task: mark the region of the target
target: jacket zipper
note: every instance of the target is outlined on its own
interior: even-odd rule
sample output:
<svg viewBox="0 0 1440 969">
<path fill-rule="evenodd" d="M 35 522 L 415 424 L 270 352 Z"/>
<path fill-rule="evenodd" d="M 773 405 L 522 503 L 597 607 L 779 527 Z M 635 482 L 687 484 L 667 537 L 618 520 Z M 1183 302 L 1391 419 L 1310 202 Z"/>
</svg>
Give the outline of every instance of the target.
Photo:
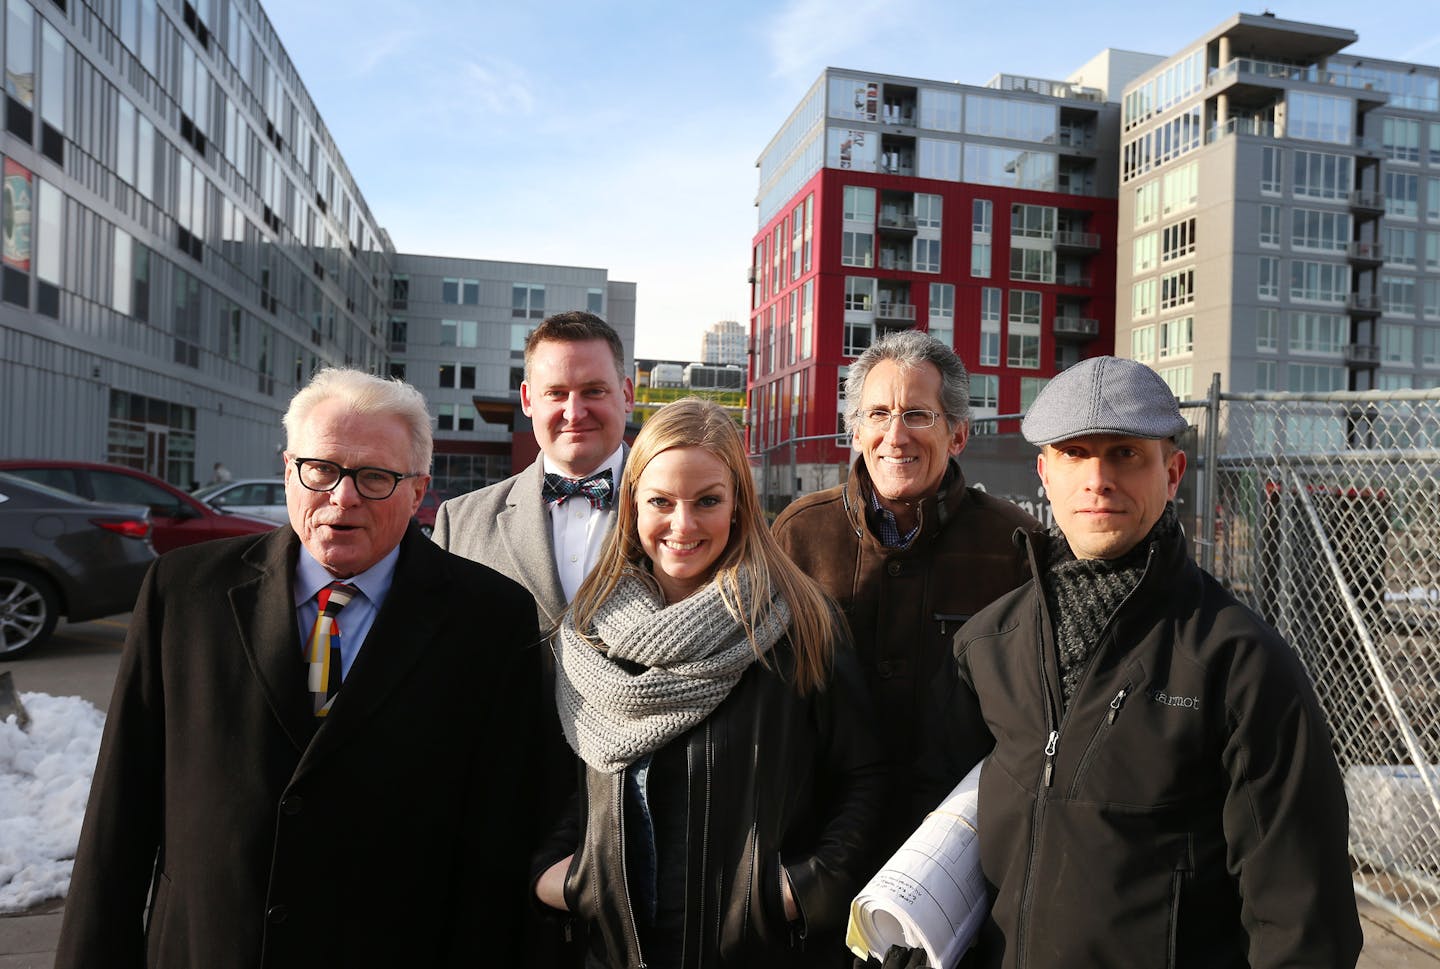
<svg viewBox="0 0 1440 969">
<path fill-rule="evenodd" d="M 708 859 L 711 779 L 711 723 L 708 717 L 705 723 L 705 738 L 703 752 L 705 771 L 704 793 L 702 807 L 702 827 L 700 868 L 698 880 L 699 892 L 698 914 L 695 921 L 701 928 L 702 941 L 705 913 Z M 703 965 L 705 949 L 703 941 L 696 948 L 698 969 Z M 688 950 L 689 940 L 685 938 L 682 945 L 682 960 Z M 685 918 L 685 927 L 688 934 L 689 919 Z M 694 747 L 690 747 L 690 753 L 693 758 Z"/>
<path fill-rule="evenodd" d="M 1043 589 L 1039 588 L 1040 582 L 1036 551 L 1032 542 L 1026 542 L 1027 552 L 1036 585 L 1041 626 L 1037 640 L 1041 688 L 1046 700 L 1047 739 L 1042 784 L 1036 795 L 1018 922 L 1016 965 L 1020 969 L 1027 965 L 1026 954 L 1029 917 L 1032 901 L 1031 884 L 1038 847 L 1038 838 L 1054 774 L 1054 762 L 1062 720 L 1068 720 L 1068 709 L 1065 717 L 1057 717 L 1054 697 L 1051 691 L 1047 675 L 1045 630 L 1050 617 L 1046 614 Z M 1097 642 L 1103 644 L 1108 637 L 1115 619 L 1145 582 L 1155 558 L 1157 546 L 1153 542 L 1148 553 L 1146 566 L 1135 586 L 1116 608 Z M 1097 648 L 1088 665 L 1080 687 L 1088 681 L 1090 671 L 1103 650 Z M 1110 721 L 1118 714 L 1118 707 L 1112 702 Z"/>
<path fill-rule="evenodd" d="M 1115 722 L 1132 685 L 1129 681 L 1125 683 L 1109 703 L 1108 712 L 1095 729 L 1074 775 L 1067 797 L 1074 798 L 1096 752 L 1101 745 L 1101 738 L 1104 731 Z"/>
<path fill-rule="evenodd" d="M 637 957 L 636 969 L 646 969 L 646 965 L 641 947 L 628 881 L 628 866 L 626 860 L 625 821 L 624 813 L 625 801 L 625 782 L 629 768 L 627 767 L 618 775 L 620 782 L 618 793 L 617 816 L 620 856 L 620 863 L 625 907 Z"/>
</svg>

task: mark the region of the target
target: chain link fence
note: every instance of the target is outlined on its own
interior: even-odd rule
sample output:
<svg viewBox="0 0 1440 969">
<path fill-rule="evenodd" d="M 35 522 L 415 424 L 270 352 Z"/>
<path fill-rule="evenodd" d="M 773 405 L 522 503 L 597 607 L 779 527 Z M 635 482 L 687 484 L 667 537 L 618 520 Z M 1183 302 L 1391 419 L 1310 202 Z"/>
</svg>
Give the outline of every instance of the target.
<svg viewBox="0 0 1440 969">
<path fill-rule="evenodd" d="M 1202 445 L 1195 522 L 1198 556 L 1217 578 L 1279 630 L 1305 662 L 1330 723 L 1349 801 L 1356 890 L 1434 937 L 1440 936 L 1440 617 L 1440 391 L 1379 393 L 1215 395 L 1199 419 Z"/>
<path fill-rule="evenodd" d="M 1195 430 L 1182 443 L 1191 457 L 1178 505 L 1200 564 L 1280 631 L 1303 659 L 1330 722 L 1349 801 L 1356 891 L 1440 941 L 1440 390 L 1323 394 L 1220 394 L 1217 380 L 1206 399 L 1181 404 Z M 1034 449 L 1018 440 L 1016 414 L 976 421 L 962 461 L 968 480 L 1014 500 L 1043 521 L 1051 520 L 1034 478 Z M 795 462 L 795 450 L 783 444 L 751 457 L 768 511 L 775 513 L 796 496 L 843 481 L 843 465 L 814 473 Z"/>
</svg>

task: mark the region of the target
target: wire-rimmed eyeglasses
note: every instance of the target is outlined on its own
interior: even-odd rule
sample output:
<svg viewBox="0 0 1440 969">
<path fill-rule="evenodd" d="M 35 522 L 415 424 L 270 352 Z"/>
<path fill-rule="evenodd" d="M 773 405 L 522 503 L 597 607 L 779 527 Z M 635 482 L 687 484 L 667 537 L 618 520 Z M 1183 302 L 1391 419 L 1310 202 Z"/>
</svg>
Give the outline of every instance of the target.
<svg viewBox="0 0 1440 969">
<path fill-rule="evenodd" d="M 402 480 L 423 476 L 418 473 L 403 473 L 383 468 L 367 466 L 356 468 L 347 468 L 326 460 L 311 458 L 292 458 L 300 484 L 308 490 L 325 493 L 333 491 L 345 477 L 351 477 L 354 481 L 357 493 L 363 498 L 371 500 L 384 500 L 392 495 Z"/>
<path fill-rule="evenodd" d="M 926 409 L 910 409 L 898 413 L 879 408 L 861 411 L 861 419 L 865 426 L 881 432 L 888 430 L 893 420 L 898 416 L 905 427 L 914 430 L 931 428 L 941 415 L 937 412 Z"/>
</svg>

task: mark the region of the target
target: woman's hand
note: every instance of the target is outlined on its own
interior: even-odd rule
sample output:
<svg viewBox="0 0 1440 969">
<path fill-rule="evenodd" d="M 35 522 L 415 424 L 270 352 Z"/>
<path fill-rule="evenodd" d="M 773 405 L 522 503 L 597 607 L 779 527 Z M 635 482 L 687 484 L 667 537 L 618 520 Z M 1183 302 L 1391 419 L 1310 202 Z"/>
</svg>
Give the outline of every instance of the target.
<svg viewBox="0 0 1440 969">
<path fill-rule="evenodd" d="M 564 886 L 567 873 L 575 855 L 571 854 L 548 868 L 536 883 L 535 893 L 540 901 L 547 906 L 562 911 L 569 911 L 564 896 Z M 786 905 L 788 913 L 790 906 L 787 884 Z"/>
</svg>

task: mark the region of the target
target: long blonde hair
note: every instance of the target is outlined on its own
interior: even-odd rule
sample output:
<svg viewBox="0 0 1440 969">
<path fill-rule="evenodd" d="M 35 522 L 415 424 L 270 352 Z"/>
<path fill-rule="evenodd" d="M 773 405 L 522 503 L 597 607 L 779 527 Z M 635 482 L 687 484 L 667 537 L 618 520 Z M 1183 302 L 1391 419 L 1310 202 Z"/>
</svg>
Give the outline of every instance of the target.
<svg viewBox="0 0 1440 969">
<path fill-rule="evenodd" d="M 845 635 L 835 624 L 844 622 L 821 588 L 789 559 L 773 538 L 762 513 L 740 435 L 732 419 L 717 404 L 696 398 L 685 398 L 666 405 L 645 422 L 623 467 L 618 498 L 616 525 L 607 538 L 598 561 L 580 587 L 570 607 L 576 629 L 584 636 L 593 626 L 595 615 L 627 570 L 633 572 L 646 559 L 638 534 L 637 481 L 652 459 L 672 448 L 697 447 L 721 461 L 732 475 L 735 516 L 727 544 L 713 567 L 712 577 L 728 610 L 743 627 L 762 662 L 764 658 L 753 635 L 777 593 L 788 605 L 792 615 L 788 634 L 795 658 L 794 685 L 801 695 L 824 687 L 837 636 Z M 742 599 L 739 571 L 744 568 L 749 580 L 748 603 Z"/>
</svg>

